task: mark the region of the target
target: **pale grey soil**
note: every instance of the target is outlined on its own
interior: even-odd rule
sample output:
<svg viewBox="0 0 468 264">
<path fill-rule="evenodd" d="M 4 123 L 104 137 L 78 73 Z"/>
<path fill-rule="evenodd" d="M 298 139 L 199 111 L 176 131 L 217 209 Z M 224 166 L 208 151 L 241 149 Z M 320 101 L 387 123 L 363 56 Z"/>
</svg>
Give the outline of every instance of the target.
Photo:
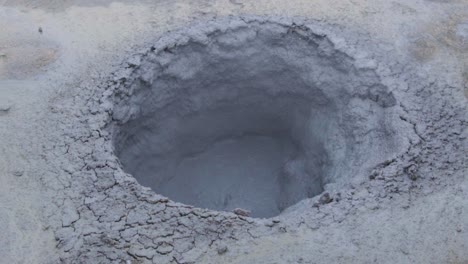
<svg viewBox="0 0 468 264">
<path fill-rule="evenodd" d="M 7 1 L 0 11 L 0 40 L 0 200 L 0 251 L 4 263 L 322 263 L 468 263 L 467 96 L 467 3 L 463 1 L 283 1 L 228 1 L 129 3 L 16 2 Z M 396 104 L 388 108 L 399 132 L 401 148 L 389 152 L 389 157 L 377 157 L 372 168 L 355 171 L 344 182 L 334 181 L 324 187 L 327 193 L 298 203 L 273 219 L 248 218 L 229 213 L 194 208 L 171 201 L 138 184 L 134 178 L 124 172 L 113 150 L 111 116 L 119 106 L 115 92 L 126 92 L 132 83 L 140 78 L 155 54 L 191 40 L 203 42 L 206 35 L 217 29 L 222 32 L 247 22 L 252 23 L 275 22 L 286 28 L 306 27 L 314 34 L 326 36 L 336 50 L 346 55 L 355 69 L 372 69 L 382 84 L 395 96 Z M 356 116 L 366 116 L 364 107 L 352 107 Z M 361 120 L 355 123 L 364 130 L 369 121 Z"/>
</svg>

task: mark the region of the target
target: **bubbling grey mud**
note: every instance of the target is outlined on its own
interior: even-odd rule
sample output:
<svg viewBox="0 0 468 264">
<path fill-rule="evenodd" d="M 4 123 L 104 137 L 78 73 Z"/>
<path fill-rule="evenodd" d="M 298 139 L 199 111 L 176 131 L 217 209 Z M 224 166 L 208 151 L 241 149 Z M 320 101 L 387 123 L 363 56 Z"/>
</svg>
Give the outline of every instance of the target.
<svg viewBox="0 0 468 264">
<path fill-rule="evenodd" d="M 199 38 L 186 39 L 146 55 L 133 72 L 134 79 L 116 91 L 111 129 L 115 150 L 125 170 L 136 178 L 139 183 L 175 201 L 203 208 L 230 211 L 236 208 L 248 209 L 253 217 L 273 217 L 303 199 L 319 195 L 327 184 L 343 186 L 351 182 L 356 175 L 361 175 L 379 163 L 400 152 L 403 147 L 398 135 L 397 122 L 403 122 L 392 111 L 397 102 L 391 91 L 382 82 L 372 69 L 356 67 L 353 58 L 338 50 L 326 36 L 311 32 L 307 27 L 287 26 L 276 23 L 259 23 L 253 22 L 231 27 L 225 31 L 215 30 Z"/>
</svg>

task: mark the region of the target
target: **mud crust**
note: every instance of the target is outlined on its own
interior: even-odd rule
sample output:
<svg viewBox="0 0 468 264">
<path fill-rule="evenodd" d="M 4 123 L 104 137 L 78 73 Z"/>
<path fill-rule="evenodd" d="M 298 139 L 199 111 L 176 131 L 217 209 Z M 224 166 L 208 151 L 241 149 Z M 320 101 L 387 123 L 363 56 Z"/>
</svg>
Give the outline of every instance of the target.
<svg viewBox="0 0 468 264">
<path fill-rule="evenodd" d="M 397 203 L 410 208 L 413 199 L 436 191 L 463 178 L 466 172 L 467 110 L 463 95 L 453 84 L 429 75 L 423 69 L 418 70 L 411 60 L 387 54 L 366 36 L 340 27 L 316 21 L 275 17 L 254 17 L 240 16 L 201 22 L 168 34 L 152 43 L 142 43 L 142 51 L 131 56 L 113 76 L 97 78 L 87 81 L 72 99 L 66 99 L 54 109 L 60 137 L 50 137 L 50 145 L 55 147 L 48 151 L 45 158 L 52 164 L 59 164 L 63 171 L 58 171 L 56 179 L 44 177 L 43 182 L 50 190 L 52 205 L 48 210 L 49 219 L 61 252 L 60 263 L 125 263 L 129 261 L 136 263 L 195 263 L 206 252 L 219 250 L 224 244 L 241 240 L 245 243 L 252 243 L 264 236 L 294 231 L 303 228 L 314 230 L 343 221 L 350 216 L 361 212 L 363 208 L 375 210 Z M 126 93 L 121 89 L 134 82 L 142 62 L 157 53 L 191 41 L 204 41 L 209 34 L 216 31 L 222 32 L 246 25 L 272 23 L 287 29 L 303 28 L 318 36 L 326 36 L 335 49 L 347 55 L 356 68 L 371 68 L 381 83 L 391 91 L 397 103 L 392 111 L 401 122 L 401 138 L 404 151 L 388 158 L 369 171 L 362 171 L 346 186 L 329 184 L 322 195 L 304 200 L 277 217 L 270 219 L 256 219 L 223 212 L 201 209 L 174 202 L 138 184 L 132 176 L 124 172 L 116 156 L 108 128 L 112 120 L 116 92 Z M 451 179 L 441 181 L 440 176 Z"/>
</svg>

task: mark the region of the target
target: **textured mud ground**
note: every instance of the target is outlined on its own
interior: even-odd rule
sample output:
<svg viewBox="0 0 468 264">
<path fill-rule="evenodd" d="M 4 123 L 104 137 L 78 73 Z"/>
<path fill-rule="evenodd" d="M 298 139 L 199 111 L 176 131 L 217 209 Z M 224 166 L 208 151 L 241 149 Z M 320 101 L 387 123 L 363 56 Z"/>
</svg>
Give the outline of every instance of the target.
<svg viewBox="0 0 468 264">
<path fill-rule="evenodd" d="M 467 6 L 462 2 L 444 3 L 424 2 L 443 11 L 431 13 L 417 3 L 406 5 L 394 2 L 391 9 L 377 2 L 372 5 L 363 3 L 348 11 L 331 11 L 327 20 L 304 3 L 297 4 L 304 12 L 278 4 L 287 15 L 307 15 L 308 19 L 273 16 L 241 16 L 216 18 L 191 10 L 184 13 L 191 22 L 180 20 L 175 25 L 156 28 L 139 25 L 150 20 L 142 9 L 121 4 L 101 9 L 74 9 L 62 17 L 49 20 L 50 25 L 62 19 L 94 11 L 101 16 L 111 9 L 110 17 L 140 11 L 140 20 L 108 32 L 112 37 L 94 35 L 90 40 L 82 39 L 78 29 L 85 35 L 90 31 L 65 23 L 75 32 L 66 34 L 51 25 L 50 30 L 60 45 L 44 44 L 44 55 L 36 57 L 40 67 L 29 67 L 31 62 L 14 59 L 15 49 L 3 51 L 12 62 L 3 62 L 1 76 L 12 80 L 1 82 L 1 130 L 9 140 L 1 142 L 4 159 L 1 214 L 2 249 L 8 262 L 75 263 L 296 263 L 352 262 L 405 263 L 463 263 L 468 261 L 467 248 L 467 111 L 465 61 L 467 37 L 463 13 L 455 12 Z M 132 95 L 131 84 L 140 78 L 153 57 L 188 41 L 203 42 L 212 31 L 225 32 L 248 24 L 257 25 L 266 22 L 278 25 L 287 30 L 305 29 L 309 35 L 326 37 L 335 52 L 345 54 L 353 71 L 372 70 L 387 92 L 391 92 L 395 100 L 387 109 L 399 125 L 398 142 L 403 147 L 368 169 L 354 172 L 350 181 L 325 185 L 325 193 L 303 201 L 273 219 L 259 219 L 195 208 L 171 201 L 138 184 L 134 178 L 124 172 L 114 152 L 111 124 L 119 102 L 117 94 Z M 398 37 L 399 28 L 380 24 L 367 17 L 368 27 L 353 27 L 361 22 L 349 19 L 359 9 L 368 16 L 374 12 L 386 17 L 397 14 L 403 20 L 410 15 L 419 29 L 405 31 L 404 37 Z M 222 15 L 244 12 L 273 14 L 276 6 L 237 2 L 221 5 L 204 1 L 204 8 L 212 13 Z M 115 20 L 103 21 L 103 29 L 115 28 Z M 425 30 L 429 16 L 440 23 Z M 361 95 L 361 99 L 378 104 L 378 98 Z M 143 37 L 125 32 L 139 30 L 147 34 Z M 43 37 L 50 27 L 43 26 L 43 33 L 33 31 Z M 39 12 L 40 21 L 46 24 L 46 15 Z M 324 5 L 316 5 L 319 11 L 329 11 Z M 166 24 L 164 15 L 154 23 Z M 7 32 L 5 40 L 16 39 Z M 379 27 L 389 31 L 378 35 Z M 12 47 L 14 40 L 2 45 Z M 121 20 L 123 26 L 131 15 Z M 198 8 L 181 4 L 182 8 Z M 29 233 L 35 242 L 28 242 Z M 105 58 L 99 61 L 88 57 Z M 363 129 L 360 134 L 372 133 Z"/>
</svg>

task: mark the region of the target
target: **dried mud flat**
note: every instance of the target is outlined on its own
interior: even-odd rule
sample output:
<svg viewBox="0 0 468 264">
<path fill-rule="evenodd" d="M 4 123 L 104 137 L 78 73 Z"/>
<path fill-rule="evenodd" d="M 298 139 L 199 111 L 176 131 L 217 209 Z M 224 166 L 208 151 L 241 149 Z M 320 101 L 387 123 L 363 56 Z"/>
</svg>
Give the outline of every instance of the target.
<svg viewBox="0 0 468 264">
<path fill-rule="evenodd" d="M 0 121 L 2 159 L 0 163 L 0 249 L 5 263 L 387 263 L 464 263 L 468 261 L 467 99 L 468 3 L 461 1 L 423 1 L 419 2 L 355 1 L 345 2 L 267 1 L 137 2 L 79 2 L 75 3 L 8 1 L 0 9 L 0 22 L 8 26 L 0 29 Z M 243 140 L 239 135 L 255 135 L 229 158 L 242 160 L 244 151 L 257 151 L 261 157 L 276 150 L 265 149 L 262 142 L 285 144 L 284 156 L 270 158 L 258 172 L 267 175 L 272 164 L 285 157 L 289 160 L 287 174 L 303 180 L 306 175 L 319 175 L 317 179 L 297 186 L 293 184 L 268 185 L 268 180 L 257 182 L 267 190 L 254 188 L 252 193 L 243 181 L 231 183 L 244 186 L 214 204 L 217 195 L 195 201 L 190 192 L 201 181 L 201 191 L 212 182 L 201 177 L 179 193 L 177 188 L 185 179 L 172 178 L 143 184 L 149 172 L 159 170 L 169 175 L 172 169 L 201 176 L 220 147 L 211 138 L 229 138 L 228 145 Z M 248 203 L 241 206 L 262 218 L 228 212 L 246 196 Z M 161 123 L 166 130 L 148 139 L 148 131 L 157 131 Z M 138 155 L 160 157 L 141 164 Z M 239 174 L 235 165 L 227 164 L 223 169 Z M 145 186 L 168 186 L 156 192 Z M 202 167 L 194 167 L 193 160 L 203 160 Z M 215 210 L 193 207 L 197 202 Z M 314 115 L 302 113 L 312 106 Z M 267 135 L 269 141 L 259 140 L 258 135 Z M 217 145 L 212 152 L 204 151 L 213 144 Z M 197 145 L 188 139 L 197 135 Z M 173 161 L 184 166 L 171 167 Z M 234 196 L 246 189 L 242 197 Z"/>
</svg>

